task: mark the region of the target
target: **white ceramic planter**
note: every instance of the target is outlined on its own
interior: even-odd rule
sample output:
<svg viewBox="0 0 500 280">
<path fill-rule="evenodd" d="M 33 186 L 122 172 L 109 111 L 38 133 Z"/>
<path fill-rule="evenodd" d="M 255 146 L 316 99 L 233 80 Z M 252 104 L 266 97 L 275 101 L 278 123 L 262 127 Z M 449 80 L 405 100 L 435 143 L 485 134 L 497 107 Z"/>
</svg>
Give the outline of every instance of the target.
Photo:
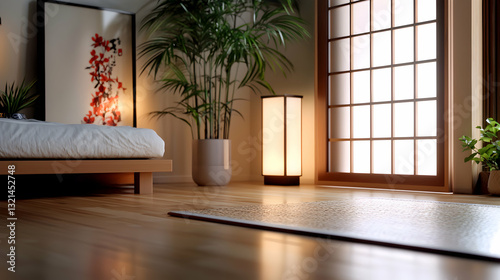
<svg viewBox="0 0 500 280">
<path fill-rule="evenodd" d="M 494 171 L 490 171 L 490 173 L 488 181 L 488 192 L 491 194 L 496 195 L 500 195 L 500 170 L 496 170 Z"/>
<path fill-rule="evenodd" d="M 193 140 L 192 153 L 192 175 L 194 182 L 200 186 L 220 186 L 227 185 L 231 178 L 231 142 L 227 139 L 203 139 L 201 140 Z"/>
</svg>

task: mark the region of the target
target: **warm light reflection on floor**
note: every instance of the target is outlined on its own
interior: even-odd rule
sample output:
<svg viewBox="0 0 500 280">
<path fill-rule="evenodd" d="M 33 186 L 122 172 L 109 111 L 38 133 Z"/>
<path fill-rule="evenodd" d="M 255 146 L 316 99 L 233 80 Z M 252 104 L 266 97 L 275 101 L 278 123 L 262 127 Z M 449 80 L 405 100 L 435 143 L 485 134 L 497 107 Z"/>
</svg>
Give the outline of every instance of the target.
<svg viewBox="0 0 500 280">
<path fill-rule="evenodd" d="M 331 240 L 323 238 L 302 238 L 298 236 L 272 232 L 263 232 L 260 236 L 260 256 L 259 279 L 324 279 L 321 275 L 335 275 L 343 265 L 341 260 L 350 255 L 350 262 L 356 264 L 359 276 L 366 275 L 369 270 L 371 279 L 426 279 L 428 275 L 440 276 L 443 262 L 439 255 L 435 255 L 391 248 Z M 357 280 L 356 275 L 337 275 L 342 279 L 352 277 Z M 434 279 L 445 279 L 438 277 Z M 425 266 L 425 270 L 420 269 Z"/>
<path fill-rule="evenodd" d="M 307 259 L 307 252 L 311 246 L 310 242 L 305 241 L 301 237 L 272 232 L 262 232 L 260 236 L 260 247 L 259 245 L 261 263 L 260 270 L 260 279 L 295 279 L 301 272 L 301 264 L 306 257 Z"/>
</svg>

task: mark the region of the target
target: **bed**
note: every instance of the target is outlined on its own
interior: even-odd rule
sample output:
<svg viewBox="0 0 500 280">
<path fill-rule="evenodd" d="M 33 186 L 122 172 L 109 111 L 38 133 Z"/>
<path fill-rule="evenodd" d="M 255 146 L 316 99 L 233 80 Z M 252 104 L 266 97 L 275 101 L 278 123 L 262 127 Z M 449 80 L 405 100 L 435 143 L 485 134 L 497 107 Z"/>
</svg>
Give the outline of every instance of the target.
<svg viewBox="0 0 500 280">
<path fill-rule="evenodd" d="M 8 165 L 15 165 L 15 175 L 24 175 L 53 174 L 57 175 L 68 174 L 98 174 L 107 173 L 134 174 L 134 193 L 147 194 L 153 193 L 152 172 L 172 172 L 172 160 L 162 159 L 164 152 L 164 142 L 153 130 L 121 126 L 117 127 L 102 126 L 83 124 L 63 124 L 30 120 L 0 119 L 0 174 L 4 175 L 8 174 Z"/>
</svg>

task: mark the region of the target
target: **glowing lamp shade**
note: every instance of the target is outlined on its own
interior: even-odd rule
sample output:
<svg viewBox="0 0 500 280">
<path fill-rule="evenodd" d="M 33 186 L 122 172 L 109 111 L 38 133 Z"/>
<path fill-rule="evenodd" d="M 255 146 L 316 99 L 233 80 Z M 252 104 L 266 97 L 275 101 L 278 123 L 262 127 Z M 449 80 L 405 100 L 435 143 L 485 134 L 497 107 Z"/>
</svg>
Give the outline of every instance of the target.
<svg viewBox="0 0 500 280">
<path fill-rule="evenodd" d="M 302 171 L 302 96 L 289 95 L 262 96 L 262 133 L 263 137 L 262 144 L 262 173 L 265 185 L 299 185 Z"/>
</svg>

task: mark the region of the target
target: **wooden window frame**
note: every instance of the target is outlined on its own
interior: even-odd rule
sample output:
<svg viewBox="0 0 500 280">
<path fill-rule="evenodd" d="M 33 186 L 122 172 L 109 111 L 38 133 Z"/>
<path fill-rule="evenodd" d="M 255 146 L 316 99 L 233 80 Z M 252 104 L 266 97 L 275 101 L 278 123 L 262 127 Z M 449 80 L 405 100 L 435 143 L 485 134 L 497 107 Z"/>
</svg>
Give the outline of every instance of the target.
<svg viewBox="0 0 500 280">
<path fill-rule="evenodd" d="M 448 96 L 449 87 L 448 83 L 449 69 L 448 48 L 449 44 L 448 33 L 449 4 L 447 0 L 437 0 L 436 21 L 436 29 L 438 50 L 436 54 L 437 78 L 437 176 L 413 175 L 379 174 L 328 172 L 328 146 L 329 142 L 328 127 L 328 103 L 329 63 L 328 56 L 329 26 L 328 15 L 330 10 L 328 1 L 318 0 L 316 6 L 316 24 L 317 28 L 316 39 L 317 44 L 316 55 L 317 78 L 316 91 L 316 176 L 315 180 L 316 184 L 396 189 L 446 192 L 450 191 L 449 181 L 448 138 L 449 125 L 446 112 L 449 105 Z M 419 62 L 413 61 L 412 65 Z M 411 138 L 417 140 L 416 136 Z"/>
</svg>

